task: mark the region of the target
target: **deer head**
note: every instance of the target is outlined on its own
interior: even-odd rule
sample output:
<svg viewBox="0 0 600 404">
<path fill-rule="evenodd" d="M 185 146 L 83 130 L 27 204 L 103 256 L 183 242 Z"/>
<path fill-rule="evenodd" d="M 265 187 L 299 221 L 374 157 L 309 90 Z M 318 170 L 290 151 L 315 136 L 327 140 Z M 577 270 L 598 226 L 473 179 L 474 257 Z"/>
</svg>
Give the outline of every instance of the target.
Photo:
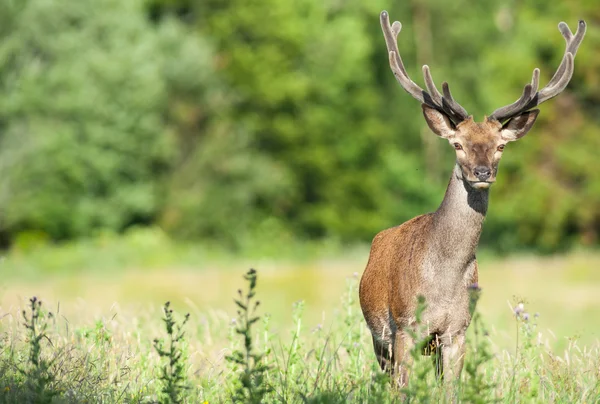
<svg viewBox="0 0 600 404">
<path fill-rule="evenodd" d="M 428 65 L 422 68 L 427 92 L 410 79 L 403 64 L 398 48 L 397 37 L 403 25 L 397 21 L 390 25 L 388 13 L 384 10 L 379 16 L 389 55 L 390 66 L 397 80 L 403 88 L 407 92 L 421 103 L 425 119 L 429 127 L 435 134 L 448 140 L 455 149 L 457 161 L 463 176 L 463 180 L 475 189 L 487 189 L 495 181 L 499 163 L 506 143 L 520 139 L 531 129 L 540 111 L 533 108 L 563 91 L 572 77 L 574 68 L 574 58 L 585 34 L 586 26 L 584 21 L 580 19 L 577 31 L 574 35 L 565 22 L 561 22 L 558 27 L 566 42 L 566 49 L 562 60 L 555 74 L 546 86 L 538 90 L 540 69 L 534 69 L 531 83 L 526 85 L 520 98 L 512 104 L 497 109 L 481 123 L 475 122 L 465 109 L 453 99 L 448 84 L 444 81 L 441 94 L 434 83 Z"/>
</svg>

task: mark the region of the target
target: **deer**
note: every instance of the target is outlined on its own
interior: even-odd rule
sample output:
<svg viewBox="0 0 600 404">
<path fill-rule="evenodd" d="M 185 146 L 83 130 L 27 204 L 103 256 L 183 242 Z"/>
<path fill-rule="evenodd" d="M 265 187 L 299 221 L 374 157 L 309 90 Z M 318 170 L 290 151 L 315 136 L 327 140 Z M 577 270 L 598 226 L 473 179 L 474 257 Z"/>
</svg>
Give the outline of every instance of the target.
<svg viewBox="0 0 600 404">
<path fill-rule="evenodd" d="M 478 269 L 476 252 L 488 206 L 490 186 L 496 181 L 499 163 L 506 144 L 522 138 L 532 127 L 540 111 L 536 107 L 559 94 L 565 89 L 573 74 L 575 56 L 586 32 L 586 23 L 580 19 L 575 35 L 563 21 L 557 27 L 567 43 L 564 55 L 555 73 L 546 86 L 539 89 L 540 69 L 534 69 L 531 82 L 525 85 L 521 96 L 515 102 L 497 109 L 481 122 L 476 122 L 452 96 L 447 82 L 442 83 L 442 93 L 437 89 L 427 64 L 422 67 L 426 91 L 410 79 L 401 58 L 397 41 L 402 25 L 397 21 L 390 25 L 388 12 L 381 11 L 380 21 L 388 53 L 390 67 L 400 86 L 420 103 L 425 121 L 434 134 L 447 140 L 455 150 L 456 159 L 444 197 L 437 210 L 414 218 L 400 225 L 379 232 L 373 239 L 367 264 L 359 284 L 359 300 L 367 326 L 371 333 L 375 355 L 382 370 L 390 373 L 397 386 L 407 385 L 412 358 L 409 353 L 416 345 L 409 331 L 418 332 L 415 316 L 420 296 L 426 300 L 421 322 L 427 326 L 419 337 L 428 338 L 436 352 L 435 372 L 442 381 L 459 379 L 462 370 L 466 348 L 465 335 L 471 321 L 469 306 L 469 287 L 478 288 Z"/>
</svg>

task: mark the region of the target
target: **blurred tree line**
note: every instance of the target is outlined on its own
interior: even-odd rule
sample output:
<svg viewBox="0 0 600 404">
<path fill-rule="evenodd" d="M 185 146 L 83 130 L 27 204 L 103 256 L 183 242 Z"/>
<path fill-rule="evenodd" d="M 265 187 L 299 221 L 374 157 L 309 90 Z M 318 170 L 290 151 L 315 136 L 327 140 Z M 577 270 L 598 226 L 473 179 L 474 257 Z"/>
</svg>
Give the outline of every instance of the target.
<svg viewBox="0 0 600 404">
<path fill-rule="evenodd" d="M 345 242 L 369 240 L 376 232 L 438 207 L 453 164 L 453 150 L 426 129 L 418 103 L 399 87 L 390 71 L 377 15 L 383 8 L 404 24 L 399 43 L 410 75 L 421 84 L 420 65 L 429 64 L 438 83 L 448 80 L 455 96 L 479 121 L 487 113 L 518 98 L 534 67 L 541 67 L 543 85 L 551 78 L 564 52 L 564 42 L 556 27 L 562 19 L 574 30 L 580 17 L 588 22 L 588 33 L 576 58 L 575 74 L 566 92 L 544 105 L 534 131 L 517 143 L 508 146 L 492 198 L 482 242 L 503 252 L 528 247 L 550 252 L 576 244 L 597 245 L 600 220 L 600 54 L 594 50 L 600 46 L 600 11 L 595 0 L 562 1 L 522 0 L 453 1 L 431 0 L 387 1 L 332 0 L 0 0 L 0 232 L 5 245 L 31 231 L 57 241 L 89 236 L 101 231 L 121 231 L 133 225 L 158 225 L 176 237 L 211 240 L 235 247 L 250 237 L 289 243 L 296 239 L 332 238 Z"/>
</svg>

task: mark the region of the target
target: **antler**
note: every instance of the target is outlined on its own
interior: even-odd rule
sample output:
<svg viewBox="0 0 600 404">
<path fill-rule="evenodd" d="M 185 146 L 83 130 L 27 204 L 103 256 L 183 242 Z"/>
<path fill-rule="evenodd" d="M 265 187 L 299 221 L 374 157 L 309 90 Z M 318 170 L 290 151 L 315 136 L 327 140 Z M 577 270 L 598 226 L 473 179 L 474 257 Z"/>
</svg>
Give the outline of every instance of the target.
<svg viewBox="0 0 600 404">
<path fill-rule="evenodd" d="M 572 77 L 574 69 L 574 58 L 585 34 L 586 28 L 586 23 L 580 19 L 575 35 L 573 35 L 567 24 L 563 22 L 559 23 L 558 28 L 565 39 L 566 43 L 565 53 L 561 62 L 553 77 L 545 87 L 538 91 L 539 79 L 540 72 L 538 68 L 534 69 L 531 84 L 526 85 L 520 98 L 513 103 L 495 110 L 488 119 L 494 119 L 501 122 L 506 120 L 532 108 L 556 96 L 564 90 Z"/>
<path fill-rule="evenodd" d="M 428 66 L 424 65 L 422 69 L 428 93 L 410 79 L 404 66 L 398 48 L 397 37 L 400 32 L 402 27 L 401 23 L 397 21 L 390 25 L 388 11 L 382 11 L 380 15 L 380 22 L 385 39 L 389 55 L 389 60 L 390 66 L 396 78 L 405 91 L 422 103 L 441 111 L 446 114 L 453 123 L 457 124 L 466 119 L 469 115 L 465 109 L 453 99 L 446 81 L 442 85 L 443 95 L 439 92 L 434 83 Z"/>
</svg>

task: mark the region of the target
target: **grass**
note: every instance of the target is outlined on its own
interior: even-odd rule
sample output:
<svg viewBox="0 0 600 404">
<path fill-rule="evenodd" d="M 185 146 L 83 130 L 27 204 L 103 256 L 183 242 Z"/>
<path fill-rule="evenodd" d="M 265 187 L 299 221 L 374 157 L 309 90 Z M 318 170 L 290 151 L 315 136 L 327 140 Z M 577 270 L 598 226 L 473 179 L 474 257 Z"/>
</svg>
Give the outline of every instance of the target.
<svg viewBox="0 0 600 404">
<path fill-rule="evenodd" d="M 77 324 L 65 316 L 61 306 L 52 309 L 32 298 L 22 314 L 15 310 L 0 313 L 0 402 L 13 403 L 37 402 L 68 403 L 100 402 L 121 403 L 185 402 L 194 403 L 248 402 L 333 403 L 359 402 L 372 403 L 403 402 L 447 402 L 457 399 L 464 402 L 571 402 L 596 403 L 600 396 L 600 344 L 596 342 L 584 345 L 572 337 L 563 351 L 551 348 L 549 335 L 538 327 L 540 318 L 530 313 L 528 305 L 515 301 L 505 309 L 512 321 L 503 332 L 490 326 L 483 315 L 477 313 L 469 333 L 467 358 L 461 382 L 444 386 L 436 382 L 430 358 L 417 356 L 409 386 L 401 394 L 391 388 L 387 375 L 379 371 L 357 301 L 357 276 L 347 277 L 330 321 L 316 324 L 305 319 L 306 305 L 302 302 L 295 303 L 291 317 L 291 327 L 278 327 L 267 313 L 273 306 L 264 302 L 258 307 L 255 300 L 261 297 L 260 282 L 249 271 L 245 283 L 237 273 L 239 287 L 243 288 L 237 299 L 238 315 L 234 318 L 224 312 L 198 309 L 192 305 L 146 306 L 141 310 L 128 311 L 116 307 L 107 315 L 92 319 L 82 316 Z M 516 337 L 512 346 L 504 348 L 498 342 L 504 331 L 513 333 Z"/>
<path fill-rule="evenodd" d="M 275 261 L 279 264 L 285 262 L 297 264 L 348 253 L 350 250 L 357 257 L 368 253 L 368 246 L 350 249 L 332 240 L 324 242 L 303 242 L 296 240 L 284 240 L 261 242 L 245 241 L 238 251 L 233 252 L 220 245 L 201 244 L 172 240 L 162 229 L 155 227 L 133 227 L 124 234 L 102 233 L 90 238 L 61 243 L 52 243 L 42 236 L 33 233 L 19 239 L 4 256 L 0 256 L 0 273 L 3 278 L 34 280 L 41 276 L 71 276 L 81 274 L 94 274 L 118 273 L 125 269 L 138 269 L 149 270 L 175 267 L 179 269 L 195 268 L 209 262 L 220 269 L 247 264 L 249 266 Z"/>
<path fill-rule="evenodd" d="M 169 402 L 216 403 L 236 401 L 311 403 L 364 402 L 381 403 L 402 401 L 399 393 L 390 389 L 389 377 L 378 370 L 368 333 L 358 306 L 356 286 L 369 252 L 363 247 L 341 251 L 339 246 L 302 246 L 282 251 L 255 250 L 245 259 L 205 247 L 176 244 L 153 229 L 133 231 L 121 239 L 104 235 L 92 240 L 56 246 L 36 243 L 18 246 L 0 261 L 0 403 L 50 402 L 55 403 L 164 403 Z M 560 256 L 519 256 L 500 259 L 490 254 L 479 255 L 482 292 L 468 337 L 469 349 L 461 383 L 442 388 L 435 380 L 431 359 L 417 355 L 410 386 L 402 393 L 407 402 L 442 402 L 457 398 L 464 402 L 600 402 L 600 384 L 600 306 L 596 303 L 600 290 L 600 253 L 579 251 Z M 240 268 L 249 267 L 251 262 L 259 268 L 257 284 L 246 289 Z M 256 298 L 262 302 L 252 314 Z"/>
<path fill-rule="evenodd" d="M 292 327 L 292 307 L 299 299 L 305 302 L 304 321 L 313 326 L 333 322 L 333 310 L 343 292 L 346 277 L 362 273 L 369 253 L 363 249 L 353 250 L 343 256 L 334 252 L 296 261 L 293 255 L 280 261 L 267 256 L 258 257 L 253 264 L 215 253 L 204 256 L 201 248 L 195 253 L 192 247 L 159 242 L 149 237 L 141 237 L 147 242 L 124 239 L 122 245 L 112 242 L 96 250 L 90 245 L 65 245 L 53 250 L 48 246 L 26 253 L 19 251 L 11 252 L 0 264 L 0 306 L 6 312 L 16 310 L 31 296 L 39 296 L 56 311 L 59 304 L 61 313 L 72 322 L 80 323 L 92 318 L 132 315 L 152 309 L 169 300 L 174 306 L 205 313 L 211 311 L 228 312 L 232 318 L 231 296 L 239 287 L 239 270 L 253 266 L 260 269 L 261 279 L 257 290 L 277 332 Z M 496 343 L 503 348 L 514 345 L 513 321 L 508 304 L 520 299 L 526 301 L 532 314 L 540 312 L 539 325 L 547 336 L 553 349 L 566 349 L 570 338 L 579 338 L 581 343 L 588 345 L 600 339 L 600 306 L 597 302 L 600 289 L 600 253 L 576 252 L 567 255 L 546 257 L 520 256 L 500 259 L 490 256 L 480 258 L 480 284 L 485 291 L 479 303 L 481 313 L 497 333 Z M 89 252 L 89 263 L 68 257 L 71 249 Z M 46 272 L 42 270 L 46 264 L 54 267 L 71 259 L 73 265 L 67 269 Z M 145 255 L 151 251 L 156 261 Z M 178 258 L 176 251 L 182 251 L 182 256 Z M 112 255 L 126 257 L 117 260 Z"/>
</svg>

